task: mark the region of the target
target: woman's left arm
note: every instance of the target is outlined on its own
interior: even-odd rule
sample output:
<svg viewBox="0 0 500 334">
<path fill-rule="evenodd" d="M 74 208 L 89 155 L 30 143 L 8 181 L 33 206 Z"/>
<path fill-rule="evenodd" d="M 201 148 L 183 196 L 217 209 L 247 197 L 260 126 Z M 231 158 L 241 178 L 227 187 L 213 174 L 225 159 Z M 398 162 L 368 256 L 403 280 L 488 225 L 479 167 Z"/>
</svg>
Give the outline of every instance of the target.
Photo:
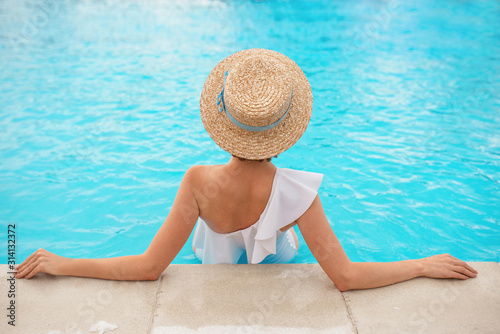
<svg viewBox="0 0 500 334">
<path fill-rule="evenodd" d="M 155 236 L 147 250 L 142 254 L 138 255 L 96 259 L 75 259 L 62 257 L 42 249 L 38 250 L 32 254 L 16 268 L 17 272 L 16 278 L 30 278 L 39 272 L 43 272 L 54 275 L 63 275 L 118 280 L 156 280 L 177 255 L 189 237 L 195 225 L 199 215 L 199 208 L 194 193 L 194 187 L 197 171 L 197 167 L 191 167 L 185 174 L 182 181 L 170 212 L 165 221 Z"/>
<path fill-rule="evenodd" d="M 318 195 L 309 208 L 297 221 L 298 226 L 311 252 L 327 275 L 334 283 L 341 292 L 354 289 L 366 289 L 384 286 L 422 276 L 436 278 L 450 278 L 465 279 L 476 276 L 478 272 L 466 263 L 447 254 L 437 255 L 421 259 L 382 263 L 378 262 L 351 262 L 328 222 Z"/>
</svg>

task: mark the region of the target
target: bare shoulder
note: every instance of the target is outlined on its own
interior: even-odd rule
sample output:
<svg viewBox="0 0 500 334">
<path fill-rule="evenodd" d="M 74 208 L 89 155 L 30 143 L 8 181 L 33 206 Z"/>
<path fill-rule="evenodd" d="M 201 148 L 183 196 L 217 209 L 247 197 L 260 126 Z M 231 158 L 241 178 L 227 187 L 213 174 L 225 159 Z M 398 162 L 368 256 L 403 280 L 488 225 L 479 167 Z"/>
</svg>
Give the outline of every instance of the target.
<svg viewBox="0 0 500 334">
<path fill-rule="evenodd" d="M 216 165 L 194 165 L 194 166 L 189 167 L 184 176 L 184 179 L 186 179 L 190 181 L 197 181 L 204 180 L 207 176 L 209 174 L 215 169 L 220 166 Z"/>
<path fill-rule="evenodd" d="M 189 168 L 186 172 L 183 178 L 182 183 L 187 186 L 193 189 L 198 189 L 209 181 L 210 177 L 219 169 L 220 169 L 221 165 L 194 165 Z"/>
<path fill-rule="evenodd" d="M 185 174 L 183 179 L 194 180 L 195 180 L 201 177 L 205 170 L 206 165 L 195 165 L 190 167 L 189 167 Z"/>
</svg>

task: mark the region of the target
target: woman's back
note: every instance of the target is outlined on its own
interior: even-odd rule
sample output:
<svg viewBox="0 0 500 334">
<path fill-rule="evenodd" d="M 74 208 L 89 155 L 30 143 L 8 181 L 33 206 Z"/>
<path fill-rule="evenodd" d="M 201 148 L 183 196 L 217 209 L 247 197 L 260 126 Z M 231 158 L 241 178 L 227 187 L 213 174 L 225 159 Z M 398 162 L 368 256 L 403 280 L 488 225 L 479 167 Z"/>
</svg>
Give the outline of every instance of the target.
<svg viewBox="0 0 500 334">
<path fill-rule="evenodd" d="M 195 166 L 193 172 L 195 181 L 194 188 L 195 197 L 200 211 L 200 217 L 215 233 L 228 233 L 247 228 L 257 221 L 267 205 L 271 192 L 276 168 L 271 162 L 263 161 L 241 161 L 233 157 L 227 165 L 203 166 Z"/>
<path fill-rule="evenodd" d="M 233 157 L 225 168 L 218 166 L 202 166 L 188 171 L 185 184 L 195 191 L 190 192 L 194 198 L 202 198 L 204 209 L 196 199 L 196 218 L 201 217 L 196 226 L 193 239 L 193 250 L 202 263 L 283 263 L 291 261 L 297 253 L 298 243 L 296 235 L 290 227 L 296 224 L 298 218 L 304 214 L 316 197 L 322 178 L 322 174 L 283 168 L 276 168 L 271 162 L 240 161 Z M 213 182 L 207 188 L 206 181 Z"/>
</svg>

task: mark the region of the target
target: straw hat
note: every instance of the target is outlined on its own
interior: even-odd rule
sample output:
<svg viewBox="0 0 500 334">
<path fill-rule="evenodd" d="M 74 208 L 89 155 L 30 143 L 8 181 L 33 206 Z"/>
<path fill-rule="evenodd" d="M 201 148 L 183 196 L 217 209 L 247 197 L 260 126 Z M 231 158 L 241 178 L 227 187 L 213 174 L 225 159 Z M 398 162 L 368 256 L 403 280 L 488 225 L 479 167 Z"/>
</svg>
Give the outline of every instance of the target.
<svg viewBox="0 0 500 334">
<path fill-rule="evenodd" d="M 313 100 L 311 89 L 307 78 L 296 63 L 284 55 L 274 51 L 263 49 L 248 49 L 236 53 L 224 59 L 211 71 L 203 87 L 200 103 L 201 118 L 206 130 L 218 146 L 235 156 L 251 160 L 264 159 L 275 156 L 291 147 L 302 135 L 306 129 L 311 116 Z"/>
</svg>

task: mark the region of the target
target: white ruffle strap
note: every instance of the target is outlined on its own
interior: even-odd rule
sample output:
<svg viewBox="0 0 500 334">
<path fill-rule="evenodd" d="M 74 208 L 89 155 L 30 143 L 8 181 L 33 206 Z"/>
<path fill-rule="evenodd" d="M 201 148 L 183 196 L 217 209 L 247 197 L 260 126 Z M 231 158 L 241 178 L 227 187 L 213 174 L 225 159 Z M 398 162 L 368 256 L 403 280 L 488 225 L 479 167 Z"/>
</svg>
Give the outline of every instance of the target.
<svg viewBox="0 0 500 334">
<path fill-rule="evenodd" d="M 252 254 L 247 253 L 249 263 L 260 263 L 267 255 L 276 253 L 276 232 L 282 228 L 290 224 L 300 217 L 310 206 L 315 198 L 323 176 L 322 174 L 300 171 L 289 169 L 279 169 L 280 173 L 274 180 L 273 187 L 268 204 L 264 210 L 257 223 L 257 232 L 254 238 L 255 242 L 254 248 Z"/>
</svg>

